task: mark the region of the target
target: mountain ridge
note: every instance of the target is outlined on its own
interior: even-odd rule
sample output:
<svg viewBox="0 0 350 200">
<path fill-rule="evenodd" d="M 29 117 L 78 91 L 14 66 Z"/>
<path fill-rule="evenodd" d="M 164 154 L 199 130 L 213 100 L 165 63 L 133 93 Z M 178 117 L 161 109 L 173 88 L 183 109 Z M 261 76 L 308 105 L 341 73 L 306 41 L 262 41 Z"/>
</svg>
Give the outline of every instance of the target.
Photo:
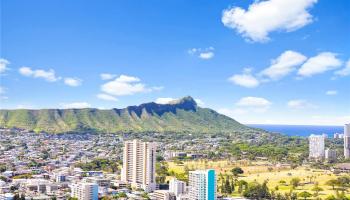
<svg viewBox="0 0 350 200">
<path fill-rule="evenodd" d="M 137 133 L 144 132 L 163 132 L 186 133 L 202 133 L 206 134 L 219 133 L 233 133 L 254 132 L 261 133 L 263 131 L 245 126 L 235 120 L 208 108 L 200 108 L 192 97 L 188 96 L 165 104 L 158 104 L 154 102 L 144 103 L 137 106 L 130 106 L 120 109 L 115 108 L 106 110 L 101 110 L 96 108 L 48 109 L 42 109 L 34 110 L 27 109 L 5 110 L 0 110 L 0 127 L 7 128 L 19 128 L 39 132 L 57 133 L 82 132 L 111 133 L 133 132 Z"/>
</svg>

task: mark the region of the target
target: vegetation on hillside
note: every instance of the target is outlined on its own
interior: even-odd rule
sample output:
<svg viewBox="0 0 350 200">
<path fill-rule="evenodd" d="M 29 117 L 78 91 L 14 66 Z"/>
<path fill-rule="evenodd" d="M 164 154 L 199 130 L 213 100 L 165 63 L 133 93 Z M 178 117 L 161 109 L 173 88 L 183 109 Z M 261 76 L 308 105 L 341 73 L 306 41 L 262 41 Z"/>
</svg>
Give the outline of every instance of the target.
<svg viewBox="0 0 350 200">
<path fill-rule="evenodd" d="M 11 128 L 19 128 L 39 132 L 41 131 L 51 133 L 67 133 L 72 132 L 83 133 L 87 132 L 94 133 L 128 133 L 157 132 L 162 133 L 166 132 L 181 133 L 229 133 L 236 134 L 244 132 L 254 135 L 257 133 L 265 133 L 264 131 L 247 127 L 230 118 L 220 114 L 210 109 L 198 107 L 195 101 L 190 97 L 185 97 L 178 101 L 165 104 L 148 103 L 137 106 L 132 106 L 122 109 L 101 110 L 92 108 L 78 109 L 52 109 L 30 110 L 26 109 L 10 110 L 0 110 L 0 127 Z"/>
</svg>

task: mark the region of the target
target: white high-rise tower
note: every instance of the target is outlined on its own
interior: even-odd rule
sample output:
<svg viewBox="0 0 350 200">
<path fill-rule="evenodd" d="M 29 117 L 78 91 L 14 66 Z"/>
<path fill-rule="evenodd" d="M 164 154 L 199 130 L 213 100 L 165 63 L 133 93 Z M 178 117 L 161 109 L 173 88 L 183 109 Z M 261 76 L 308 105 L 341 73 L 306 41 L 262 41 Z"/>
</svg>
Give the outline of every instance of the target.
<svg viewBox="0 0 350 200">
<path fill-rule="evenodd" d="M 323 159 L 325 154 L 325 137 L 322 135 L 310 135 L 309 138 L 309 158 L 316 159 Z"/>
<path fill-rule="evenodd" d="M 344 129 L 344 155 L 345 159 L 349 159 L 350 157 L 350 124 L 345 124 Z"/>
<path fill-rule="evenodd" d="M 147 192 L 151 192 L 155 190 L 156 186 L 155 172 L 156 156 L 156 143 L 148 142 L 142 142 L 138 140 L 128 141 L 124 142 L 123 165 L 121 177 L 121 180 L 130 183 L 132 187 L 141 188 Z"/>
</svg>

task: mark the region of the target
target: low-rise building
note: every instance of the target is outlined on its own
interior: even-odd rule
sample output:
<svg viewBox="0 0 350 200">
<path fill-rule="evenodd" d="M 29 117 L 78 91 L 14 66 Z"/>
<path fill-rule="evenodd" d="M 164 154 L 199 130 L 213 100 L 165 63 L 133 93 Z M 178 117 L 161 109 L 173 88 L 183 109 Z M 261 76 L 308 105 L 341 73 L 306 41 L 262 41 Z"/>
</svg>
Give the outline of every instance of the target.
<svg viewBox="0 0 350 200">
<path fill-rule="evenodd" d="M 170 192 L 167 190 L 156 190 L 152 193 L 150 193 L 150 198 L 153 200 L 176 200 L 176 198 L 175 194 Z"/>
</svg>

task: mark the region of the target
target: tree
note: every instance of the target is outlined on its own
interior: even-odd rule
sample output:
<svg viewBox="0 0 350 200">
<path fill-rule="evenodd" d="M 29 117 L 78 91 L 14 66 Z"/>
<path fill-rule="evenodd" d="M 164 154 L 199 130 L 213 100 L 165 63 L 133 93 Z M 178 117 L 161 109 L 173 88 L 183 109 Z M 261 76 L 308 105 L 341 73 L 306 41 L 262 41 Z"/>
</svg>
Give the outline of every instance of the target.
<svg viewBox="0 0 350 200">
<path fill-rule="evenodd" d="M 325 200 L 337 200 L 337 199 L 334 195 L 331 195 L 327 196 Z"/>
<path fill-rule="evenodd" d="M 229 178 L 227 175 L 226 179 L 224 187 L 225 187 L 225 191 L 227 194 L 231 194 L 232 193 L 232 189 L 230 183 Z"/>
<path fill-rule="evenodd" d="M 235 190 L 235 181 L 232 177 L 231 182 L 231 192 L 234 192 Z"/>
<path fill-rule="evenodd" d="M 316 192 L 315 193 L 314 196 L 317 197 L 318 196 L 320 191 L 323 191 L 323 188 L 319 187 L 318 183 L 316 183 L 312 189 L 312 191 Z"/>
<path fill-rule="evenodd" d="M 121 193 L 116 194 L 118 195 L 113 196 L 114 200 L 115 199 L 127 198 L 127 197 L 126 193 L 121 192 Z"/>
<path fill-rule="evenodd" d="M 346 188 L 349 184 L 350 182 L 350 178 L 345 176 L 341 176 L 343 177 L 338 177 L 337 180 L 338 183 L 337 183 L 340 188 L 341 186 L 342 191 L 346 190 Z"/>
<path fill-rule="evenodd" d="M 292 178 L 290 182 L 290 184 L 294 190 L 296 188 L 299 186 L 301 180 L 299 179 L 301 178 Z"/>
<path fill-rule="evenodd" d="M 344 189 L 340 194 L 339 191 L 336 191 L 336 196 L 338 200 L 349 200 L 348 196 L 347 198 L 344 191 Z"/>
<path fill-rule="evenodd" d="M 248 183 L 246 181 L 242 180 L 240 180 L 239 182 L 238 180 L 238 185 L 239 189 L 238 187 L 238 192 L 241 193 L 242 193 L 244 188 L 245 190 L 248 186 Z"/>
<path fill-rule="evenodd" d="M 150 198 L 147 193 L 142 193 L 141 196 L 143 198 L 149 200 Z"/>
<path fill-rule="evenodd" d="M 308 200 L 306 199 L 312 196 L 311 193 L 307 192 L 308 191 L 304 191 L 300 193 L 297 195 L 305 200 Z"/>
<path fill-rule="evenodd" d="M 13 198 L 13 200 L 20 200 L 20 195 L 19 194 L 15 194 Z"/>
<path fill-rule="evenodd" d="M 298 199 L 297 196 L 298 194 L 295 192 L 291 192 L 290 196 L 290 200 L 297 200 Z"/>
<path fill-rule="evenodd" d="M 267 186 L 267 182 L 266 181 L 262 184 L 260 184 L 256 182 L 253 182 L 249 184 L 247 189 L 244 191 L 243 196 L 249 199 L 261 200 L 264 199 L 270 199 L 271 195 Z"/>
<path fill-rule="evenodd" d="M 284 180 L 281 180 L 280 179 L 279 184 L 283 185 L 286 185 L 286 181 Z"/>
<path fill-rule="evenodd" d="M 336 185 L 338 185 L 338 180 L 334 179 L 331 179 L 327 181 L 326 184 L 326 185 L 331 186 L 332 186 L 332 190 L 334 190 Z"/>
<path fill-rule="evenodd" d="M 245 172 L 241 169 L 243 168 L 237 167 L 236 167 L 232 169 L 231 172 L 234 176 L 239 176 L 237 175 L 242 174 Z"/>
</svg>

